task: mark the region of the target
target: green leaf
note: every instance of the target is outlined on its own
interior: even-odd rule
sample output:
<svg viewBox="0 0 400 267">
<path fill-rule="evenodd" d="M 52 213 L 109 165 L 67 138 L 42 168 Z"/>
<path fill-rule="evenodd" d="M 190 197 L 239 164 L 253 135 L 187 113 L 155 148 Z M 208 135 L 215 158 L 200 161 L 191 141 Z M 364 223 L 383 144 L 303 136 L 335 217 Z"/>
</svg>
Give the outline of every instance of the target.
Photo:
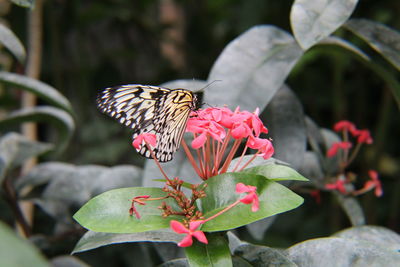
<svg viewBox="0 0 400 267">
<path fill-rule="evenodd" d="M 28 267 L 33 266 L 37 267 L 46 266 L 50 266 L 45 259 L 35 247 L 27 240 L 23 240 L 16 236 L 16 234 L 6 225 L 2 222 L 0 222 L 0 266 L 17 267 Z"/>
<path fill-rule="evenodd" d="M 209 221 L 202 226 L 201 230 L 209 232 L 228 230 L 242 226 L 267 217 L 293 209 L 297 207 L 303 203 L 303 198 L 299 196 L 287 188 L 273 181 L 267 179 L 263 176 L 249 173 L 226 173 L 211 178 L 206 182 L 207 186 L 205 190 L 206 197 L 198 200 L 198 203 L 206 219 L 222 210 L 240 198 L 240 195 L 235 192 L 236 184 L 241 182 L 247 185 L 256 186 L 260 204 L 260 209 L 256 212 L 251 212 L 251 205 L 239 204 L 233 208 L 217 217 Z"/>
<path fill-rule="evenodd" d="M 168 229 L 163 229 L 155 231 L 150 231 L 138 233 L 123 234 L 109 233 L 101 233 L 97 232 L 89 231 L 81 238 L 75 247 L 72 253 L 77 253 L 82 252 L 100 247 L 108 245 L 129 242 L 141 242 L 145 241 L 158 242 L 171 242 L 178 243 L 182 238 L 182 236 L 173 232 L 172 230 Z"/>
<path fill-rule="evenodd" d="M 34 4 L 35 0 L 12 0 L 10 1 L 17 5 L 22 7 L 29 8 L 33 9 L 34 8 Z"/>
<path fill-rule="evenodd" d="M 19 166 L 24 163 L 28 159 L 40 155 L 51 150 L 53 146 L 49 144 L 32 141 L 21 135 L 17 133 L 8 133 L 0 138 L 0 183 L 2 182 L 8 169 Z"/>
<path fill-rule="evenodd" d="M 274 181 L 292 180 L 303 181 L 309 181 L 308 179 L 304 177 L 295 170 L 287 166 L 281 165 L 272 164 L 268 164 L 266 165 L 262 165 L 246 169 L 238 173 L 250 173 L 260 175 Z"/>
<path fill-rule="evenodd" d="M 22 75 L 1 71 L 0 72 L 0 82 L 10 85 L 19 89 L 25 90 L 30 92 L 34 94 L 47 102 L 63 109 L 72 114 L 73 114 L 71 105 L 67 99 L 54 88 L 49 85 L 34 79 Z"/>
<path fill-rule="evenodd" d="M 68 143 L 73 134 L 75 127 L 74 121 L 70 114 L 61 109 L 49 106 L 40 106 L 36 107 L 23 109 L 18 110 L 11 113 L 0 121 L 0 129 L 9 126 L 10 124 L 21 123 L 29 121 L 42 122 L 49 122 L 53 124 L 58 128 L 60 133 L 59 144 L 57 148 L 59 152 L 63 150 Z"/>
<path fill-rule="evenodd" d="M 291 26 L 296 39 L 302 48 L 306 50 L 335 31 L 338 28 L 350 17 L 357 4 L 358 0 L 317 0 L 319 1 L 311 0 L 296 0 L 292 6 L 290 17 Z"/>
<path fill-rule="evenodd" d="M 84 205 L 73 217 L 77 221 L 84 227 L 95 232 L 124 233 L 132 233 L 163 229 L 169 227 L 170 220 L 179 220 L 183 217 L 177 216 L 170 216 L 164 219 L 161 215 L 162 211 L 158 208 L 164 201 L 175 210 L 179 210 L 174 200 L 170 199 L 151 201 L 145 201 L 146 205 L 135 205 L 141 217 L 140 219 L 129 215 L 129 210 L 131 206 L 131 201 L 134 197 L 148 195 L 152 198 L 165 197 L 166 193 L 159 188 L 130 187 L 112 190 L 108 191 L 97 196 Z"/>
<path fill-rule="evenodd" d="M 218 105 L 227 104 L 231 109 L 240 106 L 242 110 L 247 110 L 252 111 L 257 107 L 263 110 L 287 77 L 293 67 L 302 55 L 303 51 L 298 45 L 290 34 L 276 27 L 268 25 L 259 25 L 248 30 L 227 45 L 214 64 L 209 74 L 208 81 L 221 80 L 221 82 L 217 82 L 205 90 L 204 101 L 211 105 Z"/>
<path fill-rule="evenodd" d="M 224 233 L 214 233 L 206 235 L 209 244 L 204 244 L 199 242 L 195 239 L 192 246 L 185 248 L 185 253 L 189 262 L 190 266 L 194 267 L 199 266 L 222 266 L 227 267 L 232 266 L 232 261 L 228 244 L 227 239 Z"/>
<path fill-rule="evenodd" d="M 26 55 L 25 49 L 19 39 L 14 34 L 11 30 L 4 25 L 0 23 L 0 43 L 2 43 L 17 59 L 21 64 L 24 62 Z"/>
<path fill-rule="evenodd" d="M 398 70 L 400 70 L 400 33 L 390 28 L 385 25 L 372 21 L 365 19 L 353 19 L 348 21 L 345 25 L 345 27 L 364 40 L 375 50 L 379 53 L 394 66 Z"/>
</svg>

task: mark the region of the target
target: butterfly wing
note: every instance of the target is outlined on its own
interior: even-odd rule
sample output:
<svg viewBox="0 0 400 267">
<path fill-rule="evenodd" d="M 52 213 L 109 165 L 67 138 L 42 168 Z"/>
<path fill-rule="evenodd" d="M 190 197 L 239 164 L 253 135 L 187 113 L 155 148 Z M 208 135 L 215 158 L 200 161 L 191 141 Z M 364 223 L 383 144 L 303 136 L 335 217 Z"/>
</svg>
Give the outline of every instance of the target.
<svg viewBox="0 0 400 267">
<path fill-rule="evenodd" d="M 190 111 L 197 107 L 195 101 L 192 91 L 182 89 L 177 89 L 173 90 L 166 88 L 152 86 L 134 85 L 125 85 L 105 89 L 98 99 L 98 105 L 101 111 L 116 119 L 118 119 L 120 123 L 133 129 L 133 136 L 134 140 L 138 135 L 145 133 L 154 133 L 157 137 L 157 144 L 153 151 L 157 159 L 161 162 L 171 161 L 174 153 L 179 147 Z M 147 158 L 151 158 L 150 152 L 146 146 L 142 146 L 138 152 Z"/>
<path fill-rule="evenodd" d="M 171 92 L 166 96 L 164 105 L 160 105 L 154 122 L 155 128 L 155 132 L 157 136 L 157 145 L 154 151 L 156 158 L 161 162 L 171 161 L 173 155 L 179 147 L 182 139 L 191 110 L 196 108 L 195 100 L 192 92 L 184 89 L 171 90 Z M 147 157 L 151 155 L 145 155 L 147 149 L 143 147 L 139 152 Z"/>
</svg>

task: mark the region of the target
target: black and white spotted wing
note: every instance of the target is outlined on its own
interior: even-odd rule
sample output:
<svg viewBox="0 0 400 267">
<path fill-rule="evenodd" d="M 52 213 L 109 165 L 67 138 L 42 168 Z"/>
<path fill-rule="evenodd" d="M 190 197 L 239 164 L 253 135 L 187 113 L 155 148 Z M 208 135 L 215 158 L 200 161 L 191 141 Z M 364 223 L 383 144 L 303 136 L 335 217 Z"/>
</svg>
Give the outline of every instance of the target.
<svg viewBox="0 0 400 267">
<path fill-rule="evenodd" d="M 191 91 L 184 89 L 171 89 L 153 86 L 141 85 L 132 84 L 108 88 L 101 93 L 98 98 L 98 106 L 101 111 L 118 120 L 120 123 L 133 129 L 133 140 L 139 135 L 145 133 L 154 133 L 157 137 L 157 144 L 153 151 L 157 159 L 161 162 L 166 162 L 171 160 L 175 151 L 178 149 L 186 127 L 190 112 L 198 108 L 197 96 Z M 138 152 L 147 158 L 151 158 L 150 152 L 145 145 Z"/>
</svg>

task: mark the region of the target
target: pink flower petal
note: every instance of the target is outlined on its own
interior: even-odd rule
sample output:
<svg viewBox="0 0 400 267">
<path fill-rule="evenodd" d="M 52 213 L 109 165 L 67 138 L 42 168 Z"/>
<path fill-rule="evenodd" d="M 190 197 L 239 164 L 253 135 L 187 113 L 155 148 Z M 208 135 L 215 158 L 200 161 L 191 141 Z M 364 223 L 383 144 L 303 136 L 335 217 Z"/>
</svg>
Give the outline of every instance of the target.
<svg viewBox="0 0 400 267">
<path fill-rule="evenodd" d="M 255 193 L 254 195 L 252 207 L 252 212 L 255 212 L 259 210 L 259 200 L 257 195 Z"/>
<path fill-rule="evenodd" d="M 173 220 L 170 221 L 170 226 L 174 232 L 175 232 L 179 234 L 186 233 L 190 233 L 189 229 L 188 229 L 181 223 L 177 221 Z"/>
<path fill-rule="evenodd" d="M 193 244 L 192 235 L 189 234 L 185 236 L 178 244 L 179 247 L 188 247 L 192 245 Z"/>
<path fill-rule="evenodd" d="M 254 193 L 250 193 L 248 194 L 244 197 L 240 199 L 240 203 L 241 202 L 245 204 L 251 204 L 253 202 L 254 196 L 253 197 Z"/>
<path fill-rule="evenodd" d="M 189 227 L 190 231 L 193 231 L 197 229 L 204 221 L 203 220 L 199 220 L 197 221 L 192 221 L 189 223 Z"/>
<path fill-rule="evenodd" d="M 249 186 L 246 185 L 242 183 L 237 183 L 236 186 L 236 193 L 240 193 L 251 192 L 249 189 Z"/>
<path fill-rule="evenodd" d="M 348 131 L 352 133 L 356 130 L 356 129 L 355 125 L 351 122 L 347 120 L 343 120 L 336 123 L 333 128 L 336 132 L 343 131 Z"/>
<path fill-rule="evenodd" d="M 207 135 L 206 132 L 203 132 L 192 141 L 192 148 L 197 149 L 198 149 L 203 146 L 204 146 L 205 143 L 207 139 Z"/>
<path fill-rule="evenodd" d="M 208 244 L 208 241 L 205 235 L 202 231 L 195 231 L 193 234 L 194 237 L 199 241 L 205 244 Z"/>
</svg>

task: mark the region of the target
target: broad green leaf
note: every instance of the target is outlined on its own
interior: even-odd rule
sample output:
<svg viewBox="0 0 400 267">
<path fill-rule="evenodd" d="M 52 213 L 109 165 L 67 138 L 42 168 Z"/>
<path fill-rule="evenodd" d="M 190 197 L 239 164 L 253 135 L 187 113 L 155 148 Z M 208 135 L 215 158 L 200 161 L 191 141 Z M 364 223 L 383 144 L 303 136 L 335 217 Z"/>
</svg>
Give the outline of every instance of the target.
<svg viewBox="0 0 400 267">
<path fill-rule="evenodd" d="M 8 169 L 19 166 L 25 162 L 28 159 L 32 157 L 38 156 L 49 151 L 54 147 L 50 144 L 32 141 L 21 135 L 17 133 L 8 133 L 0 138 L 0 183 L 2 182 Z"/>
<path fill-rule="evenodd" d="M 70 114 L 61 109 L 49 106 L 37 106 L 37 107 L 22 109 L 15 111 L 11 113 L 0 121 L 0 128 L 3 128 L 11 124 L 27 122 L 27 121 L 44 122 L 49 122 L 54 125 L 58 128 L 60 133 L 59 144 L 60 145 L 56 147 L 59 152 L 63 150 L 68 143 L 74 131 L 75 127 L 74 121 Z"/>
<path fill-rule="evenodd" d="M 286 250 L 287 257 L 299 266 L 398 266 L 400 259 L 400 253 L 395 251 L 378 246 L 373 242 L 368 242 L 360 240 L 355 240 L 343 238 L 318 238 L 304 241 L 293 246 Z"/>
<path fill-rule="evenodd" d="M 146 201 L 146 205 L 135 205 L 141 217 L 140 219 L 129 215 L 129 210 L 131 206 L 131 201 L 134 197 L 146 195 L 150 195 L 152 198 L 165 197 L 166 193 L 159 188 L 129 187 L 131 188 L 124 188 L 111 190 L 101 194 L 92 199 L 83 206 L 73 217 L 77 221 L 84 227 L 95 232 L 124 233 L 132 233 L 163 229 L 164 228 L 169 228 L 169 224 L 170 220 L 181 220 L 180 216 L 170 216 L 167 218 L 161 218 L 162 211 L 158 208 L 164 201 L 175 210 L 179 210 L 174 200 L 168 199 L 152 201 Z"/>
<path fill-rule="evenodd" d="M 306 50 L 335 31 L 338 28 L 350 17 L 357 4 L 358 0 L 295 0 L 291 10 L 290 17 L 291 26 L 295 37 L 298 42 L 303 49 Z"/>
<path fill-rule="evenodd" d="M 345 25 L 345 27 L 364 40 L 374 49 L 390 62 L 398 70 L 400 70 L 400 33 L 392 29 L 385 25 L 372 21 L 365 19 L 350 19 Z"/>
<path fill-rule="evenodd" d="M 161 229 L 161 230 L 136 233 L 125 234 L 107 233 L 102 233 L 90 231 L 84 234 L 75 247 L 72 253 L 77 253 L 82 252 L 93 249 L 103 246 L 114 244 L 129 242 L 168 242 L 179 243 L 183 236 L 175 233 L 169 229 Z"/>
<path fill-rule="evenodd" d="M 204 224 L 200 230 L 210 232 L 228 230 L 242 226 L 267 217 L 293 209 L 297 207 L 303 203 L 303 198 L 299 196 L 287 188 L 280 184 L 267 179 L 263 176 L 249 173 L 226 173 L 214 177 L 208 180 L 206 190 L 205 188 L 206 197 L 198 200 L 198 204 L 202 211 L 205 218 L 208 218 L 222 210 L 243 196 L 235 192 L 237 182 L 242 184 L 256 186 L 260 204 L 260 209 L 256 212 L 251 212 L 251 205 L 246 205 L 241 203 L 228 211 Z"/>
<path fill-rule="evenodd" d="M 16 89 L 20 89 L 28 91 L 34 94 L 40 98 L 48 102 L 49 103 L 61 108 L 72 114 L 72 109 L 71 105 L 67 99 L 54 88 L 49 85 L 34 79 L 22 75 L 1 71 L 0 72 L 0 82 L 10 85 L 16 88 Z"/>
<path fill-rule="evenodd" d="M 4 25 L 0 23 L 0 43 L 4 45 L 18 60 L 21 63 L 23 63 L 25 59 L 26 55 L 25 49 L 20 41 L 14 34 L 11 30 Z"/>
<path fill-rule="evenodd" d="M 238 106 L 243 110 L 253 111 L 257 107 L 263 110 L 287 77 L 293 67 L 302 55 L 303 51 L 298 45 L 290 34 L 276 27 L 268 25 L 259 25 L 252 28 L 242 34 L 227 45 L 214 64 L 209 74 L 208 81 L 222 80 L 211 85 L 205 92 L 205 102 L 211 105 L 221 106 L 225 104 L 234 109 Z"/>
<path fill-rule="evenodd" d="M 0 222 L 0 266 L 15 267 L 28 267 L 33 266 L 37 267 L 46 266 L 50 266 L 45 259 L 40 253 L 28 240 L 24 240 L 20 238 L 6 225 L 2 222 Z"/>
<path fill-rule="evenodd" d="M 274 181 L 290 180 L 305 181 L 309 181 L 308 179 L 304 177 L 295 170 L 287 166 L 281 165 L 272 164 L 268 164 L 266 165 L 262 165 L 246 169 L 241 172 L 244 173 L 250 173 L 260 175 Z"/>
<path fill-rule="evenodd" d="M 33 9 L 34 7 L 34 1 L 36 0 L 11 0 L 12 3 L 13 1 L 13 3 L 22 7 L 29 8 Z"/>
<path fill-rule="evenodd" d="M 212 233 L 207 235 L 208 244 L 204 244 L 199 242 L 195 239 L 192 246 L 185 248 L 185 253 L 189 262 L 190 266 L 194 267 L 199 266 L 199 267 L 206 266 L 222 266 L 227 267 L 232 266 L 232 261 L 228 244 L 227 239 L 224 233 Z"/>
</svg>

